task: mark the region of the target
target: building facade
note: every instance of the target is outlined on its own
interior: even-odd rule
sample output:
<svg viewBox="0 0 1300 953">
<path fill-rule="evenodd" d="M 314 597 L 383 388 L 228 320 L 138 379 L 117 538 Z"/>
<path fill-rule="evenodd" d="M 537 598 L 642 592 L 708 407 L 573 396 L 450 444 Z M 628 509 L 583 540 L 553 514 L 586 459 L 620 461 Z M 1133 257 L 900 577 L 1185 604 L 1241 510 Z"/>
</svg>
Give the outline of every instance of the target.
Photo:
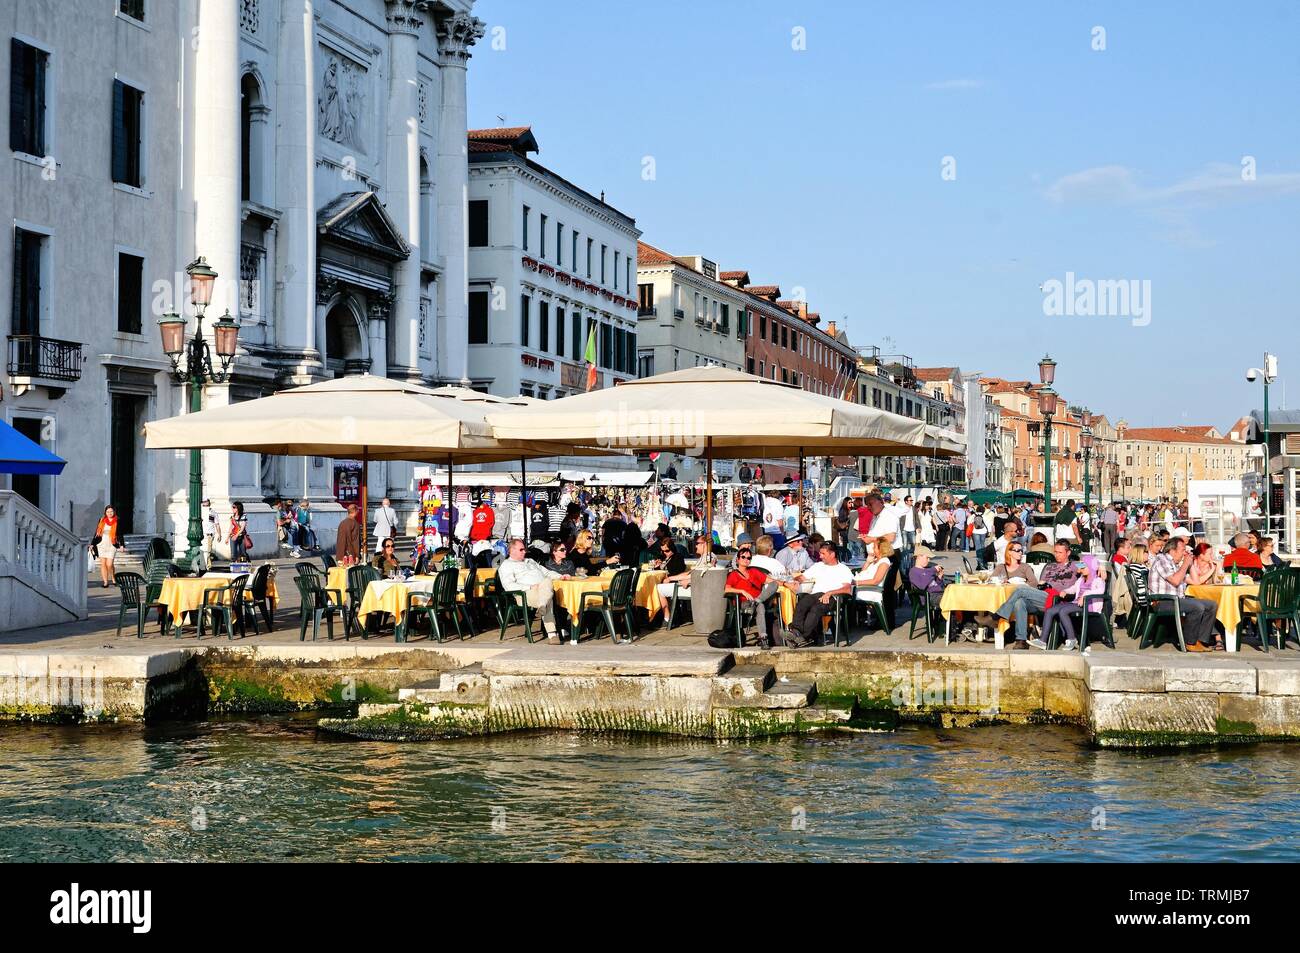
<svg viewBox="0 0 1300 953">
<path fill-rule="evenodd" d="M 1249 467 L 1247 444 L 1225 437 L 1214 427 L 1168 427 L 1132 428 L 1121 421 L 1116 427 L 1116 452 L 1120 469 L 1122 495 L 1135 499 L 1168 498 L 1177 501 L 1186 498 L 1190 480 L 1221 480 L 1240 479 Z"/>
<path fill-rule="evenodd" d="M 922 420 L 939 429 L 948 440 L 965 446 L 967 440 L 965 395 L 958 368 L 926 369 L 922 375 L 911 358 L 904 354 L 882 354 L 878 346 L 864 346 L 856 349 L 858 372 L 855 385 L 858 403 Z M 962 488 L 967 485 L 967 456 L 948 458 L 909 456 L 905 457 L 864 457 L 858 467 L 863 481 L 875 484 Z"/>
<path fill-rule="evenodd" d="M 586 351 L 590 333 L 596 332 L 597 386 L 610 386 L 637 376 L 638 327 L 636 288 L 638 230 L 633 219 L 529 158 L 539 147 L 529 127 L 469 131 L 469 201 L 468 205 L 469 303 L 468 325 L 469 375 L 474 387 L 505 396 L 521 395 L 549 400 L 586 390 Z"/>
<path fill-rule="evenodd" d="M 470 49 L 485 30 L 466 0 L 247 0 L 236 2 L 124 0 L 88 5 L 76 18 L 52 0 L 12 4 L 1 68 L 11 99 L 9 188 L 0 189 L 0 210 L 14 222 L 14 240 L 0 243 L 0 273 L 11 309 L 3 413 L 29 431 L 39 420 L 43 442 L 70 462 L 62 475 L 33 489 L 40 507 L 76 531 L 88 533 L 106 502 L 117 506 L 128 532 L 184 536 L 187 513 L 187 454 L 143 452 L 142 423 L 188 408 L 188 390 L 172 382 L 155 324 L 165 311 L 190 312 L 184 266 L 201 255 L 219 275 L 207 320 L 228 312 L 240 322 L 240 347 L 229 383 L 204 387 L 204 405 L 215 407 L 336 375 L 366 372 L 429 382 L 468 382 L 465 228 L 466 156 L 465 81 Z M 339 517 L 337 467 L 333 461 L 204 451 L 204 492 L 223 516 L 237 499 L 247 505 L 255 553 L 273 547 L 275 530 L 267 496 L 307 496 L 317 503 L 322 536 Z M 370 497 L 410 493 L 410 464 L 372 466 Z M 110 300 L 86 307 L 86 289 Z"/>
</svg>

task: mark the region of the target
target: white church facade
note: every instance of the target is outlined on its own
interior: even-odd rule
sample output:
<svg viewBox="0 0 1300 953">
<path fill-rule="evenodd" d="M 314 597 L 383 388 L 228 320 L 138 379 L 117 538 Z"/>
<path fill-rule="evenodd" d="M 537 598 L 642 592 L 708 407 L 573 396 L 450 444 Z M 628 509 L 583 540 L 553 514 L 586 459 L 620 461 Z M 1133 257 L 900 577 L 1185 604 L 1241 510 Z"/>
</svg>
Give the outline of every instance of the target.
<svg viewBox="0 0 1300 953">
<path fill-rule="evenodd" d="M 469 383 L 466 223 L 466 74 L 472 48 L 486 30 L 467 0 L 120 0 L 89 4 L 75 18 L 56 0 L 29 0 L 7 7 L 0 75 L 10 105 L 8 166 L 0 172 L 0 213 L 13 230 L 0 249 L 0 301 L 12 302 L 0 399 L 2 418 L 69 461 L 61 477 L 13 478 L 11 485 L 64 527 L 88 536 L 105 504 L 116 505 L 130 534 L 185 535 L 188 455 L 143 451 L 142 423 L 188 407 L 188 389 L 173 382 L 155 322 L 165 311 L 188 309 L 184 267 L 200 254 L 219 275 L 206 326 L 227 311 L 240 322 L 239 350 L 229 383 L 205 387 L 204 406 L 218 406 L 333 376 L 366 372 L 428 383 Z M 345 464 L 319 458 L 277 458 L 204 451 L 204 491 L 220 516 L 237 500 L 247 507 L 256 553 L 274 545 L 274 519 L 263 499 L 308 496 L 318 510 L 317 532 L 328 539 Z M 371 466 L 370 498 L 411 499 L 411 466 Z"/>
</svg>

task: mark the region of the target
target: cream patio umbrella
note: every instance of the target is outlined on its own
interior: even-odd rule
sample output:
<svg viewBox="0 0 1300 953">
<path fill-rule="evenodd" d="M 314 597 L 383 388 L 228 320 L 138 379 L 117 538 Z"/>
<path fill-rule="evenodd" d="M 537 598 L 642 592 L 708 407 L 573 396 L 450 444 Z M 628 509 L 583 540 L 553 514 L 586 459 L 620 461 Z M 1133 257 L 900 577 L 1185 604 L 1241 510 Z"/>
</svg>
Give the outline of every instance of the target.
<svg viewBox="0 0 1300 953">
<path fill-rule="evenodd" d="M 483 418 L 488 406 L 524 408 L 508 398 L 496 398 L 463 388 L 432 388 L 377 376 L 357 375 L 284 390 L 270 396 L 146 423 L 147 449 L 224 449 L 272 455 L 341 457 L 361 459 L 362 546 L 365 550 L 368 464 L 372 461 L 399 460 L 448 464 L 448 494 L 450 498 L 452 464 L 495 462 L 584 451 L 565 445 L 558 447 L 528 440 L 497 440 Z"/>
<path fill-rule="evenodd" d="M 929 454 L 952 456 L 956 445 L 944 445 L 938 430 L 919 420 L 814 393 L 798 387 L 715 366 L 706 366 L 661 374 L 524 408 L 491 409 L 485 417 L 495 436 L 503 440 L 528 440 L 647 451 L 670 450 L 703 453 L 707 462 L 706 527 L 712 528 L 712 460 L 717 450 L 742 452 L 746 456 L 780 457 L 805 454 L 874 456 Z"/>
</svg>

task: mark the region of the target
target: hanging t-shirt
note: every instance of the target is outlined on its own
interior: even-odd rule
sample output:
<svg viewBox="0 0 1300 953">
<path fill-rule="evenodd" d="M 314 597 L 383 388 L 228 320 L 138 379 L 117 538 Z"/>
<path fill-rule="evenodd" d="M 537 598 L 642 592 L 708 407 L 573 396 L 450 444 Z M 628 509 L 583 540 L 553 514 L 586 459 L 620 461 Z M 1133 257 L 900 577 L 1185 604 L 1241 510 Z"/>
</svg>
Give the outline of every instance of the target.
<svg viewBox="0 0 1300 953">
<path fill-rule="evenodd" d="M 489 539 L 492 535 L 496 518 L 493 509 L 483 502 L 473 510 L 471 528 L 469 534 L 469 538 L 474 541 Z"/>
<path fill-rule="evenodd" d="M 545 539 L 549 534 L 549 511 L 546 503 L 538 503 L 529 511 L 530 539 Z"/>
</svg>

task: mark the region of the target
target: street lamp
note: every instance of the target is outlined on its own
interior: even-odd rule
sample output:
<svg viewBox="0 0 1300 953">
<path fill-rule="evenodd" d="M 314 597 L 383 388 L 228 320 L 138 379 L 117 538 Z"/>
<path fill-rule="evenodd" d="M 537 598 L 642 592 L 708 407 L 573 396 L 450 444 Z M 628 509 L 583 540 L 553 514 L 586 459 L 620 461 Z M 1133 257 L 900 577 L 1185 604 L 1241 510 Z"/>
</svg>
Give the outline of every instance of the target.
<svg viewBox="0 0 1300 953">
<path fill-rule="evenodd" d="M 1084 503 L 1086 509 L 1090 504 L 1090 462 L 1094 441 L 1094 436 L 1091 429 L 1092 415 L 1088 409 L 1084 408 L 1080 413 L 1081 424 L 1080 445 L 1082 449 L 1084 469 Z"/>
<path fill-rule="evenodd" d="M 1046 511 L 1051 512 L 1052 419 L 1057 411 L 1058 395 L 1050 386 L 1055 374 L 1055 362 L 1046 356 L 1039 364 L 1040 376 L 1044 385 L 1039 392 L 1039 405 L 1043 420 L 1044 442 L 1043 446 L 1044 466 L 1044 502 Z"/>
<path fill-rule="evenodd" d="M 175 312 L 164 314 L 158 321 L 163 350 L 172 363 L 172 378 L 178 385 L 190 385 L 190 413 L 202 410 L 202 390 L 206 383 L 224 383 L 231 378 L 230 367 L 236 353 L 239 326 L 228 311 L 213 326 L 213 348 L 203 336 L 203 322 L 217 274 L 201 256 L 185 269 L 190 278 L 190 300 L 195 310 L 196 322 L 194 333 L 186 342 L 186 319 Z M 201 450 L 193 449 L 190 454 L 189 489 L 188 549 L 184 557 L 177 560 L 181 565 L 192 566 L 200 551 L 203 538 L 200 505 L 203 493 Z M 213 365 L 212 357 L 214 350 L 219 363 L 219 369 Z"/>
<path fill-rule="evenodd" d="M 1270 533 L 1271 480 L 1270 463 L 1269 385 L 1277 378 L 1277 360 L 1275 355 L 1265 352 L 1262 368 L 1250 368 L 1246 373 L 1247 380 L 1252 382 L 1259 378 L 1263 378 L 1264 402 L 1263 409 L 1264 489 L 1263 511 L 1265 522 L 1265 534 Z"/>
</svg>

